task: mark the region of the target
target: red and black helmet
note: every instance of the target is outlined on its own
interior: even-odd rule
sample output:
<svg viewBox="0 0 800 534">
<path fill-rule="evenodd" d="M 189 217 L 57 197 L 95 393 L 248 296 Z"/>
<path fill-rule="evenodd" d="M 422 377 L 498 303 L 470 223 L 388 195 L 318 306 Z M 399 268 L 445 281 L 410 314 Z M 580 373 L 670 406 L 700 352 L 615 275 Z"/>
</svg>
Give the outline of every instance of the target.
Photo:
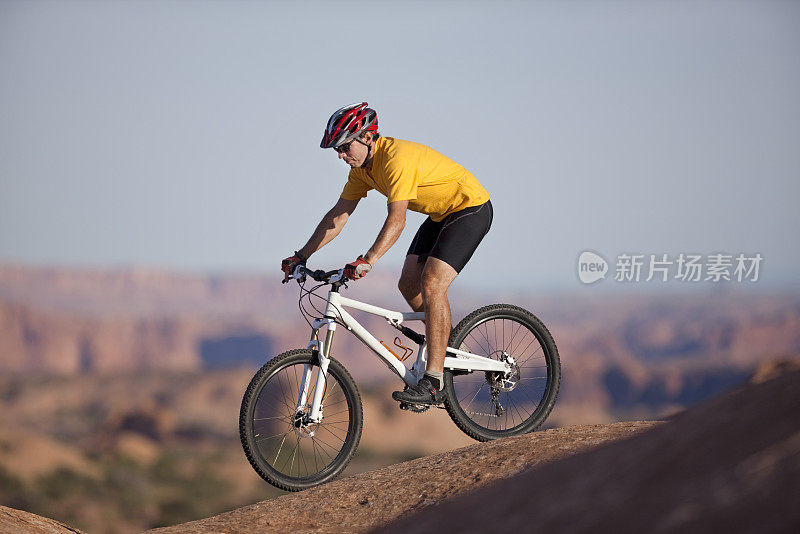
<svg viewBox="0 0 800 534">
<path fill-rule="evenodd" d="M 320 146 L 322 148 L 335 148 L 361 135 L 366 131 L 378 131 L 378 121 L 376 111 L 368 107 L 368 102 L 361 102 L 342 107 L 331 116 L 326 126 Z"/>
</svg>

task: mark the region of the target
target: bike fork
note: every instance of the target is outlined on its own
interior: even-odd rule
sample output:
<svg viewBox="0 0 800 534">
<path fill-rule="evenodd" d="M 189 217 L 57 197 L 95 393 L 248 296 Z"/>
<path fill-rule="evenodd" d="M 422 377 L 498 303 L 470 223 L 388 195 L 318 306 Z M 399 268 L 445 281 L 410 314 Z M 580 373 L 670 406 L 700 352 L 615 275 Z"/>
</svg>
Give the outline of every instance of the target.
<svg viewBox="0 0 800 534">
<path fill-rule="evenodd" d="M 324 394 L 333 338 L 336 327 L 336 323 L 331 319 L 325 320 L 316 320 L 313 327 L 312 334 L 308 347 L 316 352 L 319 363 L 310 410 L 307 415 L 310 422 L 319 423 L 322 418 L 322 398 Z M 302 412 L 306 407 L 308 400 L 308 391 L 313 378 L 312 373 L 313 364 L 305 364 L 299 392 L 296 412 Z M 320 342 L 318 333 L 323 323 L 327 325 L 326 339 L 324 343 Z"/>
</svg>

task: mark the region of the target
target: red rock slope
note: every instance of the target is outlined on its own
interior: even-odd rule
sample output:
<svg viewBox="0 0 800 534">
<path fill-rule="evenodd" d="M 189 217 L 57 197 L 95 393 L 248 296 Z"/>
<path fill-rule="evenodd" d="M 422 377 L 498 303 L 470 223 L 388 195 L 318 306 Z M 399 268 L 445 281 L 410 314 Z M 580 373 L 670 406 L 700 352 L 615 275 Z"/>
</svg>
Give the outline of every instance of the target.
<svg viewBox="0 0 800 534">
<path fill-rule="evenodd" d="M 379 531 L 388 533 L 469 532 L 616 532 L 723 532 L 727 533 L 778 532 L 800 533 L 800 371 L 795 371 L 720 397 L 679 415 L 667 423 L 628 440 L 529 471 L 435 507 Z"/>
<path fill-rule="evenodd" d="M 206 519 L 152 531 L 162 533 L 224 532 L 228 533 L 263 532 L 363 532 L 410 512 L 436 504 L 449 497 L 464 493 L 532 466 L 553 461 L 591 448 L 608 441 L 620 439 L 658 424 L 637 422 L 568 427 L 474 445 L 448 452 L 425 457 L 339 480 L 311 490 L 287 495 Z"/>
<path fill-rule="evenodd" d="M 30 513 L 10 508 L 0 505 L 0 533 L 29 534 L 80 534 L 81 531 L 74 529 L 56 521 Z"/>
</svg>

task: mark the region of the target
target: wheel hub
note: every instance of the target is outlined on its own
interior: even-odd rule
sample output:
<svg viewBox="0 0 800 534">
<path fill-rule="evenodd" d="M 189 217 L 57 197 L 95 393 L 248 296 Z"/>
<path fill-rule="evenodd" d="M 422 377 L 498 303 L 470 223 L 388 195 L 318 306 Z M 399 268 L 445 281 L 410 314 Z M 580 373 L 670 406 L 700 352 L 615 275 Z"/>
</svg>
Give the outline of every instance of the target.
<svg viewBox="0 0 800 534">
<path fill-rule="evenodd" d="M 307 438 L 315 436 L 316 426 L 310 419 L 309 415 L 303 411 L 298 411 L 292 418 L 292 425 L 296 434 L 301 437 Z M 314 428 L 311 428 L 313 424 Z"/>
<path fill-rule="evenodd" d="M 491 371 L 486 373 L 486 379 L 493 390 L 506 391 L 512 391 L 518 384 L 520 377 L 520 370 L 515 360 L 504 351 L 500 352 L 500 359 L 510 365 L 510 370 L 504 373 Z"/>
</svg>

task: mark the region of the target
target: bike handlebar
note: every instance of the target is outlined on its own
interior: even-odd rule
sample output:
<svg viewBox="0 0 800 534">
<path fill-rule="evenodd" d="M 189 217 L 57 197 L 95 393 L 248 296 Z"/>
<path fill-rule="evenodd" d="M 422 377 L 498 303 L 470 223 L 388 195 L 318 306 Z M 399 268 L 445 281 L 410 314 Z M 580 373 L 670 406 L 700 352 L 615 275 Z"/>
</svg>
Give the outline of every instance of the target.
<svg viewBox="0 0 800 534">
<path fill-rule="evenodd" d="M 340 269 L 328 271 L 318 270 L 312 270 L 303 265 L 298 265 L 292 274 L 289 278 L 292 278 L 300 280 L 306 276 L 310 277 L 316 281 L 327 283 L 333 283 L 344 280 L 345 278 L 343 273 L 344 269 Z"/>
</svg>

